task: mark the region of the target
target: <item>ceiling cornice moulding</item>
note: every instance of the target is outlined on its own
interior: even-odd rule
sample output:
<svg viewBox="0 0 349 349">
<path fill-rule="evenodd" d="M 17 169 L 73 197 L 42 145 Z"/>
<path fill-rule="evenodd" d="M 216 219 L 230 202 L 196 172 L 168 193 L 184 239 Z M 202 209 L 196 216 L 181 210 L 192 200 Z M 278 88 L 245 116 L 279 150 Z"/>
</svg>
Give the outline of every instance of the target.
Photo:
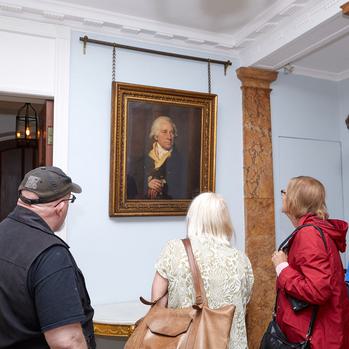
<svg viewBox="0 0 349 349">
<path fill-rule="evenodd" d="M 242 65 L 247 66 L 255 64 L 259 60 L 306 32 L 339 11 L 343 0 L 280 0 L 260 14 L 234 35 L 222 34 L 185 27 L 170 24 L 98 9 L 51 0 L 0 0 L 0 15 L 25 19 L 52 24 L 91 34 L 99 34 L 127 38 L 141 42 L 156 43 L 170 47 L 193 50 L 206 53 L 211 53 L 233 59 L 240 58 Z"/>
<path fill-rule="evenodd" d="M 0 14 L 39 21 L 68 26 L 73 29 L 111 35 L 125 35 L 136 39 L 165 44 L 171 46 L 228 55 L 235 59 L 242 48 L 254 47 L 259 37 L 276 30 L 284 19 L 294 16 L 313 0 L 281 0 L 272 6 L 268 8 L 242 29 L 235 36 L 193 29 L 145 19 L 78 5 L 70 4 L 52 0 L 16 0 L 8 1 L 0 0 Z"/>
<path fill-rule="evenodd" d="M 292 71 L 287 73 L 283 68 L 278 69 L 280 75 L 281 74 L 285 74 L 303 76 L 314 78 L 331 81 L 335 82 L 339 82 L 344 80 L 349 79 L 349 70 L 345 70 L 345 71 L 339 73 L 335 73 L 321 70 L 313 69 L 308 68 L 296 65 L 292 65 Z M 270 67 L 266 66 L 261 66 L 258 68 L 265 69 L 271 69 Z"/>
<path fill-rule="evenodd" d="M 12 0 L 11 2 L 0 0 L 0 15 L 7 16 L 65 26 L 78 31 L 101 34 L 129 37 L 135 40 L 165 44 L 169 46 L 196 50 L 206 52 L 213 52 L 219 55 L 224 55 L 233 58 L 237 58 L 237 52 L 234 48 L 234 40 L 232 36 L 199 30 L 191 28 L 168 24 L 142 18 L 124 15 L 103 10 L 49 0 Z"/>
<path fill-rule="evenodd" d="M 249 45 L 245 43 L 258 41 L 258 36 L 274 29 L 280 24 L 280 22 L 292 15 L 293 15 L 304 7 L 307 0 L 283 0 L 278 2 L 274 5 L 268 8 L 257 16 L 253 21 L 249 23 L 240 30 L 236 35 L 236 46 L 243 48 Z"/>
<path fill-rule="evenodd" d="M 294 67 L 293 74 L 298 75 L 327 80 L 338 82 L 346 79 L 349 78 L 349 70 L 338 73 L 335 73 L 319 70 L 307 68 L 300 66 L 295 65 Z"/>
<path fill-rule="evenodd" d="M 345 70 L 347 71 L 342 72 L 342 76 L 340 80 L 340 81 L 344 80 L 349 79 L 349 70 Z"/>
<path fill-rule="evenodd" d="M 258 62 L 272 54 L 284 46 L 289 45 L 304 34 L 308 33 L 319 25 L 333 18 L 341 13 L 340 5 L 343 3 L 343 0 L 314 0 L 310 1 L 302 1 L 302 4 L 297 0 L 294 5 L 301 5 L 301 11 L 297 11 L 292 15 L 279 21 L 277 25 L 267 32 L 260 36 L 240 51 L 240 56 L 241 64 L 246 66 L 251 65 L 258 65 Z M 281 61 L 279 65 L 273 63 L 273 68 L 277 69 L 286 63 Z M 264 59 L 263 61 L 263 65 L 268 65 Z"/>
</svg>

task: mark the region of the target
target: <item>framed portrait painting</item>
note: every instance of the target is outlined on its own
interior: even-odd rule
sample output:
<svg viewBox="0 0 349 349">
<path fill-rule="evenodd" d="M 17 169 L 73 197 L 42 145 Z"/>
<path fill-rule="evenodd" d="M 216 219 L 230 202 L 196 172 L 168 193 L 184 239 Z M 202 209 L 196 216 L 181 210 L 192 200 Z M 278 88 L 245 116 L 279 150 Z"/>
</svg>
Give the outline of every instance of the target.
<svg viewBox="0 0 349 349">
<path fill-rule="evenodd" d="M 156 216 L 185 215 L 188 207 L 192 199 L 201 192 L 215 191 L 216 124 L 217 96 L 212 94 L 113 82 L 112 91 L 112 106 L 110 180 L 110 193 L 109 216 Z"/>
</svg>

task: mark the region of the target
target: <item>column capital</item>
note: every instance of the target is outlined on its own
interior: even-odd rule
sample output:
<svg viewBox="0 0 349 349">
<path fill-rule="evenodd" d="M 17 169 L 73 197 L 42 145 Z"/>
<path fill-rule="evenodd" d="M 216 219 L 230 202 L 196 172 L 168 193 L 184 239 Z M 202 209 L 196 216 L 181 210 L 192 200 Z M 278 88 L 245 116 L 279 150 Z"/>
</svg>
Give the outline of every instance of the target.
<svg viewBox="0 0 349 349">
<path fill-rule="evenodd" d="M 242 87 L 251 87 L 265 89 L 270 89 L 270 84 L 277 79 L 278 73 L 277 71 L 263 69 L 251 67 L 241 67 L 236 70 L 237 76 L 242 83 Z"/>
<path fill-rule="evenodd" d="M 349 2 L 346 3 L 341 6 L 340 6 L 342 10 L 343 14 L 349 16 Z"/>
</svg>

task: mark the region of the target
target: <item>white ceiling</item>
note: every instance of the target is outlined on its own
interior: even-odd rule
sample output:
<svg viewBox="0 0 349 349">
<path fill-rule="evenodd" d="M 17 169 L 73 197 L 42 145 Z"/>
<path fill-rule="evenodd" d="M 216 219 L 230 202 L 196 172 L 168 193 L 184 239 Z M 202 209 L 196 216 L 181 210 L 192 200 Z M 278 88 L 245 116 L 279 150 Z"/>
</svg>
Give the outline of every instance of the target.
<svg viewBox="0 0 349 349">
<path fill-rule="evenodd" d="M 79 5 L 106 11 L 140 18 L 201 31 L 223 35 L 230 38 L 232 46 L 243 46 L 238 38 L 244 36 L 251 41 L 258 40 L 263 29 L 270 28 L 287 19 L 286 14 L 297 15 L 297 11 L 301 10 L 312 1 L 302 0 L 291 1 L 286 0 L 178 0 L 95 0 L 61 0 L 62 2 Z M 295 72 L 302 73 L 306 75 L 315 75 L 336 80 L 349 77 L 349 34 L 342 34 L 339 38 L 335 37 L 319 46 L 315 45 L 311 51 L 308 44 L 308 50 L 303 50 L 303 55 L 295 52 L 288 57 L 295 56 L 294 60 L 282 62 L 291 64 L 296 66 Z M 274 69 L 280 68 L 281 52 L 273 52 L 273 59 L 265 59 L 255 64 Z M 279 11 L 268 19 L 268 15 L 273 13 L 277 7 Z M 265 17 L 266 21 L 259 24 L 261 17 Z M 247 28 L 255 28 L 254 32 L 249 32 Z M 275 65 L 275 58 L 279 59 Z M 344 2 L 338 3 L 339 7 Z M 321 29 L 318 29 L 320 37 Z M 333 26 L 334 31 L 338 29 Z M 316 38 L 311 38 L 312 42 Z"/>
<path fill-rule="evenodd" d="M 87 33 L 92 39 L 95 33 L 109 35 L 138 41 L 141 45 L 146 47 L 148 42 L 164 44 L 167 48 L 184 49 L 200 52 L 206 57 L 212 54 L 225 59 L 239 59 L 241 65 L 278 69 L 289 63 L 294 66 L 293 73 L 313 76 L 338 81 L 349 77 L 349 17 L 343 16 L 340 7 L 349 0 L 10 0 L 0 0 L 0 15 L 6 15 L 60 24 Z"/>
<path fill-rule="evenodd" d="M 123 14 L 130 16 L 140 17 L 169 24 L 229 35 L 233 35 L 249 22 L 253 21 L 254 17 L 281 0 L 127 0 L 62 0 L 62 2 L 71 3 Z"/>
<path fill-rule="evenodd" d="M 337 74 L 347 71 L 349 68 L 349 35 L 345 33 L 345 35 L 329 43 L 300 59 L 296 62 L 297 66 L 302 66 L 302 67 L 316 70 L 320 70 Z M 348 22 L 349 24 L 349 17 Z"/>
</svg>

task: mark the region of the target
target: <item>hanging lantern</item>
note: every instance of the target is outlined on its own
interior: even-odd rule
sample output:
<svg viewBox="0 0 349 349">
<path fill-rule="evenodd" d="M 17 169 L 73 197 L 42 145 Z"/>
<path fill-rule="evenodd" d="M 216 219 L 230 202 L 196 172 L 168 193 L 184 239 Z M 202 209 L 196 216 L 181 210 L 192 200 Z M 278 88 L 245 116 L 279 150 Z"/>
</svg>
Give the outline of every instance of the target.
<svg viewBox="0 0 349 349">
<path fill-rule="evenodd" d="M 37 113 L 33 106 L 29 103 L 25 103 L 18 111 L 16 118 L 16 140 L 37 140 L 38 136 L 38 128 Z"/>
</svg>

